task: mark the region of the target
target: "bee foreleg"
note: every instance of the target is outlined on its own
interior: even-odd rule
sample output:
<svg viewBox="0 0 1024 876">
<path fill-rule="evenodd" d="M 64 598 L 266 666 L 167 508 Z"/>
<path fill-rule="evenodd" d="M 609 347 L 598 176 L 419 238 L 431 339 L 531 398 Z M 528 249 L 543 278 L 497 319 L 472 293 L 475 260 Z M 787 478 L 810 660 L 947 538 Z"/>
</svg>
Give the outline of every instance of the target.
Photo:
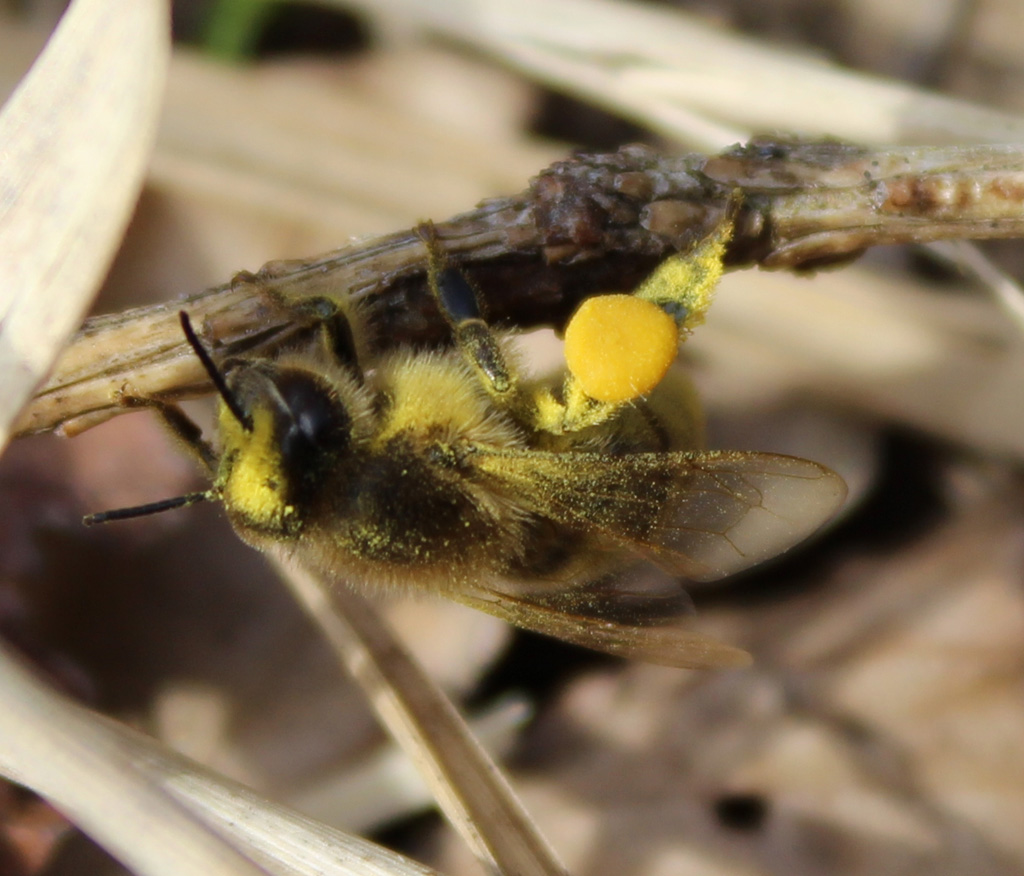
<svg viewBox="0 0 1024 876">
<path fill-rule="evenodd" d="M 125 408 L 151 409 L 158 415 L 162 424 L 208 471 L 212 472 L 216 470 L 218 459 L 213 447 L 202 436 L 202 430 L 179 406 L 161 400 L 130 395 L 123 391 L 118 394 L 118 403 Z"/>
</svg>

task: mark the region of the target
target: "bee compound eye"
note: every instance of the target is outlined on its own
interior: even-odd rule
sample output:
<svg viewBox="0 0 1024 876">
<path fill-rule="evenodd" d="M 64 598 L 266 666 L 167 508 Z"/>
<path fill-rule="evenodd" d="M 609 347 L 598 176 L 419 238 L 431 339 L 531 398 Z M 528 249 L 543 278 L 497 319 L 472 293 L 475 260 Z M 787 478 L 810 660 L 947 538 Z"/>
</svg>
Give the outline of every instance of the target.
<svg viewBox="0 0 1024 876">
<path fill-rule="evenodd" d="M 332 394 L 330 390 L 309 374 L 283 374 L 278 382 L 277 387 L 291 417 L 291 423 L 286 440 L 298 441 L 310 448 L 343 442 L 348 432 L 349 416 L 344 404 Z"/>
</svg>

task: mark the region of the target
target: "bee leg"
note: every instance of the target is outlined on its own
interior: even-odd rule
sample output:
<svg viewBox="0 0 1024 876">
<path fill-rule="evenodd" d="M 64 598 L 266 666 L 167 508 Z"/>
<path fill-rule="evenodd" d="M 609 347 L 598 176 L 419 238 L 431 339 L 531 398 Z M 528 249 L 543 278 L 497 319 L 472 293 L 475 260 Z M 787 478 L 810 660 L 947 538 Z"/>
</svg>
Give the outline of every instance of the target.
<svg viewBox="0 0 1024 876">
<path fill-rule="evenodd" d="M 277 301 L 275 296 L 276 303 L 286 308 L 293 319 L 317 329 L 319 336 L 319 342 L 328 355 L 337 363 L 349 371 L 361 384 L 364 380 L 364 374 L 360 366 L 355 332 L 348 314 L 336 300 L 322 296 L 315 296 L 288 302 Z"/>
<path fill-rule="evenodd" d="M 334 300 L 324 297 L 316 297 L 302 301 L 302 312 L 310 315 L 318 323 L 320 334 L 320 342 L 335 362 L 348 370 L 362 383 L 365 375 L 360 367 L 355 335 L 350 319 L 343 309 Z"/>
<path fill-rule="evenodd" d="M 165 428 L 211 473 L 215 472 L 217 467 L 217 456 L 213 448 L 202 436 L 202 430 L 179 406 L 156 399 L 133 396 L 123 391 L 118 394 L 118 404 L 125 408 L 153 410 L 159 417 Z"/>
<path fill-rule="evenodd" d="M 417 230 L 426 245 L 428 256 L 428 282 L 438 307 L 451 328 L 455 342 L 495 402 L 531 427 L 557 434 L 562 434 L 600 423 L 612 416 L 620 406 L 605 404 L 587 396 L 572 375 L 568 375 L 561 401 L 545 388 L 523 393 L 513 370 L 509 368 L 497 339 L 483 316 L 482 299 L 477 289 L 466 275 L 449 261 L 437 242 L 435 229 L 431 223 L 425 223 Z"/>
<path fill-rule="evenodd" d="M 634 297 L 656 304 L 675 320 L 683 338 L 704 322 L 716 287 L 724 272 L 724 260 L 733 232 L 735 213 L 739 206 L 738 196 L 734 195 L 727 209 L 709 234 L 698 242 L 688 251 L 669 256 L 632 293 Z"/>
<path fill-rule="evenodd" d="M 650 394 L 666 375 L 677 354 L 679 343 L 703 321 L 722 271 L 725 252 L 732 233 L 734 204 L 725 212 L 712 232 L 689 251 L 667 257 L 633 293 L 595 296 L 582 303 L 565 330 L 567 374 L 560 401 L 549 396 L 538 400 L 539 427 L 559 435 L 601 424 L 615 415 L 623 406 Z"/>
<path fill-rule="evenodd" d="M 312 295 L 304 297 L 290 297 L 279 290 L 266 287 L 258 274 L 242 270 L 232 278 L 231 284 L 249 284 L 257 286 L 265 299 L 274 307 L 287 314 L 289 318 L 303 326 L 317 329 L 321 345 L 336 362 L 351 372 L 361 384 L 365 376 L 359 365 L 355 332 L 352 326 L 353 319 L 358 323 L 361 331 L 364 327 L 354 302 L 348 302 L 348 310 L 340 300 L 321 295 Z"/>
<path fill-rule="evenodd" d="M 503 407 L 515 409 L 522 401 L 516 376 L 507 363 L 496 337 L 484 318 L 480 293 L 468 277 L 449 261 L 436 242 L 436 234 L 432 224 L 424 223 L 418 230 L 427 247 L 428 257 L 428 282 L 435 301 L 452 331 L 454 340 L 468 363 L 474 370 L 491 397 Z"/>
<path fill-rule="evenodd" d="M 594 399 L 585 392 L 570 372 L 565 378 L 560 398 L 556 398 L 549 389 L 542 387 L 536 391 L 534 402 L 536 412 L 534 425 L 538 429 L 558 435 L 576 432 L 591 426 L 597 426 L 612 418 L 623 406 L 622 404 L 605 402 Z"/>
</svg>

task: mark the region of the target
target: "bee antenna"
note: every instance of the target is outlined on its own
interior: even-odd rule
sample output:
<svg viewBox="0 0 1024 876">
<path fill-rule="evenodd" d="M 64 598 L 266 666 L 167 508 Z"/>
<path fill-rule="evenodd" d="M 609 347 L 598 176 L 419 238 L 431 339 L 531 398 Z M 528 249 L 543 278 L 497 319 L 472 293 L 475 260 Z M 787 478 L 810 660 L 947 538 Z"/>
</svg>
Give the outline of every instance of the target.
<svg viewBox="0 0 1024 876">
<path fill-rule="evenodd" d="M 88 526 L 114 521 L 147 516 L 182 507 L 186 507 L 211 498 L 208 492 L 197 492 L 158 501 L 138 506 L 111 510 L 87 515 L 83 519 L 83 525 Z"/>
<path fill-rule="evenodd" d="M 202 364 L 216 390 L 230 412 L 241 425 L 245 431 L 251 432 L 253 428 L 251 419 L 242 409 L 235 395 L 228 386 L 223 374 L 214 362 L 194 331 L 188 314 L 184 311 L 179 311 L 180 322 L 187 341 Z"/>
</svg>

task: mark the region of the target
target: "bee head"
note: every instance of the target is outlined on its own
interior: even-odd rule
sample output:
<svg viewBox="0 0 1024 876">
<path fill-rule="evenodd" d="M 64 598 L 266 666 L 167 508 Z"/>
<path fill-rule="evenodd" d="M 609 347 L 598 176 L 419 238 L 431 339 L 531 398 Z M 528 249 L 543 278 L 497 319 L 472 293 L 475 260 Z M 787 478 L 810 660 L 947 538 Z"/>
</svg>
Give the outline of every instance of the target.
<svg viewBox="0 0 1024 876">
<path fill-rule="evenodd" d="M 258 360 L 231 359 L 221 368 L 215 363 L 195 333 L 186 312 L 179 313 L 185 338 L 202 364 L 219 396 L 219 424 L 221 451 L 218 459 L 199 437 L 178 433 L 187 441 L 200 447 L 199 455 L 216 472 L 211 489 L 142 505 L 87 515 L 83 521 L 87 525 L 144 516 L 209 500 L 221 501 L 239 529 L 280 536 L 297 534 L 303 523 L 298 509 L 315 506 L 318 489 L 329 467 L 336 465 L 350 444 L 351 416 L 330 385 L 313 370 Z"/>
<path fill-rule="evenodd" d="M 238 526 L 270 533 L 293 534 L 302 526 L 299 510 L 315 503 L 317 490 L 328 471 L 349 448 L 351 420 L 347 410 L 323 379 L 310 370 L 294 367 L 280 367 L 271 362 L 239 360 L 225 365 L 225 391 L 220 395 L 219 428 L 222 448 L 214 490 Z"/>
</svg>

